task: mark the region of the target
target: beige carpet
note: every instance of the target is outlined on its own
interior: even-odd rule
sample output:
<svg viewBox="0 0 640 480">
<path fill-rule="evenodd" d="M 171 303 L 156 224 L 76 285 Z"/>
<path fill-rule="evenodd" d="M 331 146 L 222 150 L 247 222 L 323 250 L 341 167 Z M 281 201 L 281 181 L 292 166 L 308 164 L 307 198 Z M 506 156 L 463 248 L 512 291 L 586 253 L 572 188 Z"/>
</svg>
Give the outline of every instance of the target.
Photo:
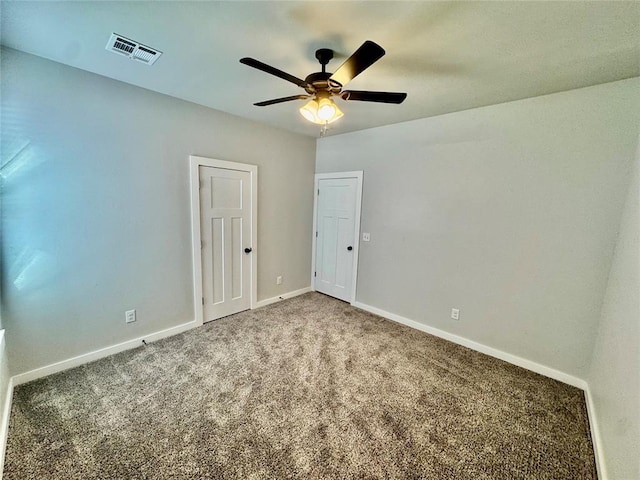
<svg viewBox="0 0 640 480">
<path fill-rule="evenodd" d="M 14 397 L 4 475 L 6 480 L 49 479 L 405 479 L 596 479 L 584 397 L 580 390 L 364 312 L 320 294 L 312 293 L 229 317 L 192 331 L 16 388 Z"/>
</svg>

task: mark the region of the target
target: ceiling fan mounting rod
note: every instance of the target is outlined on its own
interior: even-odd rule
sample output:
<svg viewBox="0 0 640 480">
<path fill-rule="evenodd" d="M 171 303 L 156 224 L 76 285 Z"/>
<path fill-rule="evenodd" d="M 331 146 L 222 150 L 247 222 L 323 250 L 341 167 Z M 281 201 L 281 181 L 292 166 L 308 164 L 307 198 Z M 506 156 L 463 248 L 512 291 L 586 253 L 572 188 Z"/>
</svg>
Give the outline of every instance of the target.
<svg viewBox="0 0 640 480">
<path fill-rule="evenodd" d="M 305 89 L 308 94 L 314 95 L 320 92 L 326 92 L 327 96 L 337 95 L 341 92 L 342 85 L 336 82 L 330 81 L 331 73 L 326 71 L 326 66 L 333 57 L 334 53 L 332 49 L 323 48 L 316 50 L 315 56 L 322 65 L 322 71 L 309 74 L 305 79 L 306 84 Z"/>
<path fill-rule="evenodd" d="M 322 73 L 326 73 L 326 64 L 333 58 L 334 54 L 333 50 L 325 48 L 320 49 L 316 50 L 315 55 L 316 59 L 319 61 L 322 66 Z"/>
</svg>

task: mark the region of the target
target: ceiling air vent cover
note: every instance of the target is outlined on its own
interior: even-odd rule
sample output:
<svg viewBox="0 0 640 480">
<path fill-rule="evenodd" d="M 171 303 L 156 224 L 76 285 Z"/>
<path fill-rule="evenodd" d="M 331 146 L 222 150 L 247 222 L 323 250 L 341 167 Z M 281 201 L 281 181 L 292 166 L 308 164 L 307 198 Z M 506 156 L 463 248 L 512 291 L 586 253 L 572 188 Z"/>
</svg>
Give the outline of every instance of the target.
<svg viewBox="0 0 640 480">
<path fill-rule="evenodd" d="M 151 65 L 159 58 L 162 52 L 147 46 L 141 44 L 135 41 L 114 33 L 113 32 L 106 46 L 106 49 L 115 53 L 126 56 L 132 59 Z"/>
</svg>

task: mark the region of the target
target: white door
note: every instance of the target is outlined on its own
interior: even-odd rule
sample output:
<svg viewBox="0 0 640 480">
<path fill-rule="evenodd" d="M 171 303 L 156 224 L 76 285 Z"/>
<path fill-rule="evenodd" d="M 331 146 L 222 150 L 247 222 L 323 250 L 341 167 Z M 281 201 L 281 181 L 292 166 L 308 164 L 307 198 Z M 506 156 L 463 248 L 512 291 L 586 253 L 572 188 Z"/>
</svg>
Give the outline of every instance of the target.
<svg viewBox="0 0 640 480">
<path fill-rule="evenodd" d="M 319 178 L 316 205 L 316 243 L 314 284 L 315 290 L 351 303 L 352 298 L 354 267 L 357 251 L 356 213 L 358 186 L 358 178 Z"/>
<path fill-rule="evenodd" d="M 251 308 L 251 227 L 251 172 L 204 166 L 199 166 L 200 198 L 200 227 L 202 275 L 203 321 L 206 322 Z"/>
</svg>

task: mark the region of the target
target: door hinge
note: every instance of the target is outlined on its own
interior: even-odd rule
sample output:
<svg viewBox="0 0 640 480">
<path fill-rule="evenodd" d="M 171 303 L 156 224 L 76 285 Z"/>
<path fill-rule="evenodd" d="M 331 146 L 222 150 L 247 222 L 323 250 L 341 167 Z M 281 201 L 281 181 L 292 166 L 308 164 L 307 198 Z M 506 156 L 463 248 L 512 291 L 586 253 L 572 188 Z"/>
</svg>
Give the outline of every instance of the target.
<svg viewBox="0 0 640 480">
<path fill-rule="evenodd" d="M 317 275 L 317 272 L 314 272 L 314 277 L 318 276 Z"/>
<path fill-rule="evenodd" d="M 204 305 L 205 304 L 204 297 L 202 297 L 202 305 Z"/>
<path fill-rule="evenodd" d="M 317 190 L 317 194 L 319 197 L 320 191 L 320 189 Z"/>
<path fill-rule="evenodd" d="M 204 243 L 205 242 L 201 241 L 201 249 L 204 248 Z"/>
<path fill-rule="evenodd" d="M 316 239 L 318 236 L 318 231 L 316 231 L 315 233 Z"/>
</svg>

